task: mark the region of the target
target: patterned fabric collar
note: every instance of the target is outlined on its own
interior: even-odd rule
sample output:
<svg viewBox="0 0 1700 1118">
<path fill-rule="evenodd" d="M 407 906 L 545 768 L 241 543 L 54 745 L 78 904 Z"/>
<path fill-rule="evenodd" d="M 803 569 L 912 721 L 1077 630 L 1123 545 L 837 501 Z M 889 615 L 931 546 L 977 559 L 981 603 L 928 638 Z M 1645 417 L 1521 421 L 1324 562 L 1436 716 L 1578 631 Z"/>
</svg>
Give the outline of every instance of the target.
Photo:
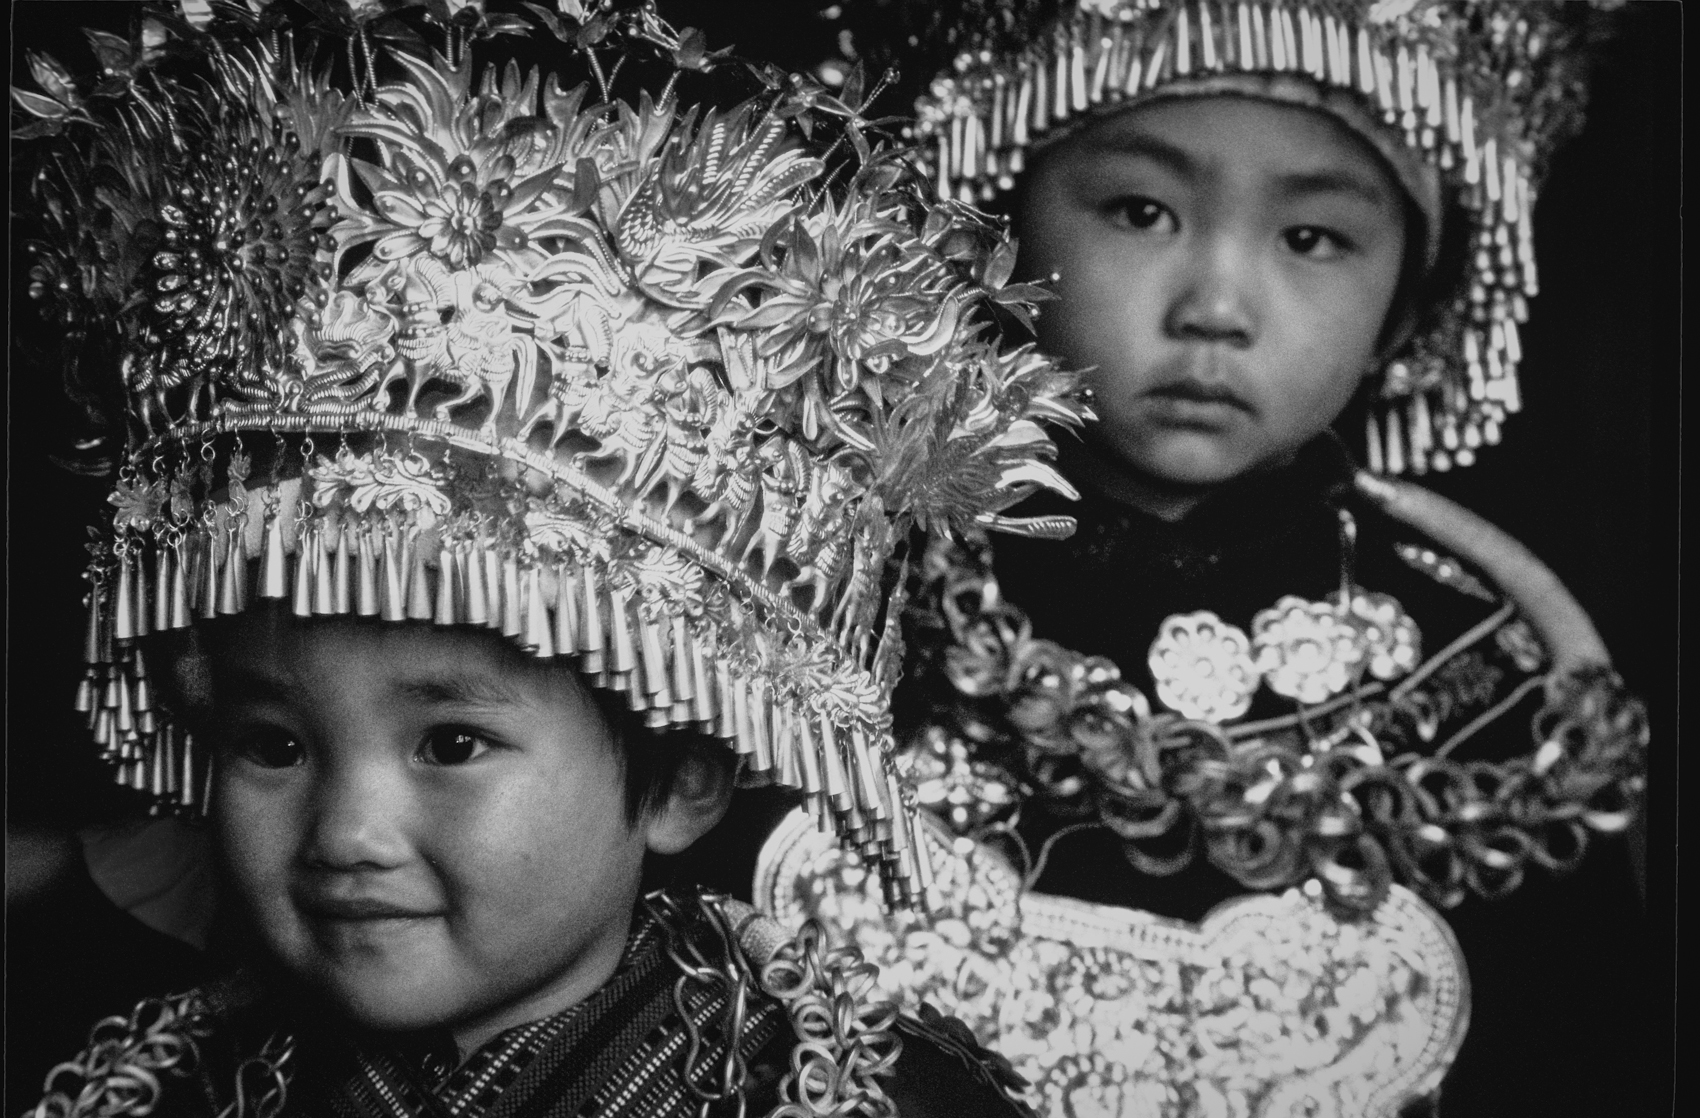
<svg viewBox="0 0 1700 1118">
<path fill-rule="evenodd" d="M 343 1035 L 322 1035 L 317 1042 L 304 1039 L 294 1112 L 332 1118 L 563 1118 L 580 1113 L 672 1115 L 688 1097 L 677 1070 L 683 1031 L 669 1026 L 678 1014 L 672 991 L 675 977 L 658 923 L 640 908 L 622 960 L 610 981 L 589 999 L 569 1009 L 501 1033 L 456 1067 L 452 1041 L 439 1032 L 380 1042 Z M 752 1017 L 744 1042 L 757 1048 L 777 1035 L 781 1015 L 766 1006 Z M 694 1016 L 711 1016 L 719 1006 L 692 1006 Z M 639 1098 L 646 1109 L 630 1109 Z"/>
</svg>

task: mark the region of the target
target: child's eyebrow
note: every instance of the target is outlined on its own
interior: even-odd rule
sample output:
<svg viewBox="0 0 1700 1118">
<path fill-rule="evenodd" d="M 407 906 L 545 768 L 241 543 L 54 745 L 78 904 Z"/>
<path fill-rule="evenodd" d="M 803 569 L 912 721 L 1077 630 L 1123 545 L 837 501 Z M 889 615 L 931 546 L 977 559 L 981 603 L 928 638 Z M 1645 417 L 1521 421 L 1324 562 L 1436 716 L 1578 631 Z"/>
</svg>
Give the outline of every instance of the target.
<svg viewBox="0 0 1700 1118">
<path fill-rule="evenodd" d="M 1324 168 L 1283 173 L 1274 176 L 1275 191 L 1286 198 L 1318 194 L 1344 194 L 1356 197 L 1378 207 L 1387 204 L 1386 194 L 1374 180 L 1343 170 Z M 1135 131 L 1110 134 L 1098 143 L 1102 153 L 1149 159 L 1181 177 L 1197 178 L 1205 173 L 1205 167 L 1190 153 L 1181 147 L 1145 133 Z"/>
<path fill-rule="evenodd" d="M 404 680 L 394 684 L 394 690 L 404 697 L 421 703 L 487 707 L 523 704 L 525 699 L 521 692 L 499 678 L 488 676 L 445 675 Z"/>
<path fill-rule="evenodd" d="M 284 678 L 244 669 L 237 669 L 227 674 L 220 674 L 214 694 L 220 699 L 234 698 L 250 702 L 286 703 L 298 697 L 303 689 L 300 681 L 292 676 Z"/>
<path fill-rule="evenodd" d="M 1191 176 L 1197 173 L 1197 166 L 1193 157 L 1181 147 L 1141 132 L 1111 133 L 1100 141 L 1098 146 L 1101 151 L 1111 154 L 1148 158 L 1180 176 Z"/>
<path fill-rule="evenodd" d="M 1377 207 L 1387 205 L 1386 194 L 1378 185 L 1362 176 L 1339 170 L 1327 169 L 1282 174 L 1275 177 L 1275 189 L 1282 196 L 1290 198 L 1319 194 L 1343 194 L 1355 197 Z"/>
</svg>

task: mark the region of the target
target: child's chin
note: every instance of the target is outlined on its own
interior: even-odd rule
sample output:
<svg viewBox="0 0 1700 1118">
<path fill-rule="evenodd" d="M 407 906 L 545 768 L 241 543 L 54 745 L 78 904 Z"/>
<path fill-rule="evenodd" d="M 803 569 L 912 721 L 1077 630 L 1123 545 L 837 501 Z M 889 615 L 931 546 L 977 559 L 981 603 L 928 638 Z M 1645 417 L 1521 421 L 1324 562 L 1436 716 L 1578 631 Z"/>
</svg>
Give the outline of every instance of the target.
<svg viewBox="0 0 1700 1118">
<path fill-rule="evenodd" d="M 1135 448 L 1126 457 L 1134 472 L 1167 487 L 1182 489 L 1207 489 L 1226 484 L 1256 468 L 1257 457 L 1220 433 L 1203 431 L 1169 430 Z"/>
<path fill-rule="evenodd" d="M 342 1019 L 358 1028 L 382 1032 L 407 1032 L 446 1025 L 464 1015 L 458 1002 L 442 984 L 411 981 L 404 975 L 381 976 L 373 974 L 354 976 L 347 975 L 329 976 L 329 982 L 321 980 L 320 993 Z"/>
</svg>

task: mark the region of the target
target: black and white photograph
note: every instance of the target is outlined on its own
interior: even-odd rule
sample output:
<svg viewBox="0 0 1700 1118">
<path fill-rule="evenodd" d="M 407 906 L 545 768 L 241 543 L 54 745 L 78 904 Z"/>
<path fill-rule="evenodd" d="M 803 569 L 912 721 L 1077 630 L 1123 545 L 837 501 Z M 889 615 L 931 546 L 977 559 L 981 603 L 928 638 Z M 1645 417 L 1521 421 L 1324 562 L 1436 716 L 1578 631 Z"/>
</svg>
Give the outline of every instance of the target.
<svg viewBox="0 0 1700 1118">
<path fill-rule="evenodd" d="M 15 0 L 11 5 L 10 290 L 6 430 L 6 875 L 3 1069 L 7 1115 L 35 1118 L 1583 1118 L 1684 1113 L 1678 928 L 1684 4 L 1657 0 Z"/>
</svg>

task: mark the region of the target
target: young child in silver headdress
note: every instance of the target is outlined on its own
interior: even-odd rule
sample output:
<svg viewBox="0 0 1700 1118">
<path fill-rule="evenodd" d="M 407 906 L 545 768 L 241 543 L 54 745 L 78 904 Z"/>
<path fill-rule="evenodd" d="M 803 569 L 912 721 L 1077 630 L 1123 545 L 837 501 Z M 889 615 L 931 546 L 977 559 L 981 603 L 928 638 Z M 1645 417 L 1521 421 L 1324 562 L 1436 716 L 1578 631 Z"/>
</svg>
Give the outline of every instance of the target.
<svg viewBox="0 0 1700 1118">
<path fill-rule="evenodd" d="M 1001 1045 L 1052 1113 L 1387 1114 L 1431 1096 L 1463 1044 L 1447 1113 L 1550 1113 L 1609 1108 L 1609 1075 L 1589 1062 L 1589 1036 L 1633 1028 L 1635 895 L 1620 845 L 1583 859 L 1591 837 L 1624 829 L 1642 790 L 1647 726 L 1585 614 L 1548 570 L 1493 526 L 1401 477 L 1471 465 L 1519 410 L 1520 329 L 1537 286 L 1530 217 L 1547 156 L 1579 116 L 1588 7 L 1445 0 L 1174 2 L 1168 0 L 846 5 L 847 43 L 872 63 L 894 58 L 920 90 L 913 139 L 942 199 L 1003 209 L 1020 241 L 1017 276 L 1053 290 L 1035 325 L 1041 349 L 1084 373 L 1097 419 L 1060 462 L 1081 502 L 1029 501 L 1021 511 L 1077 516 L 1073 539 L 941 542 L 928 557 L 911 615 L 911 669 L 896 712 L 957 893 L 935 905 L 960 923 L 922 926 L 857 910 L 831 870 L 809 887 L 762 875 L 757 900 L 789 910 L 864 912 L 864 944 Z M 763 867 L 788 870 L 803 839 L 793 827 L 770 843 Z"/>
<path fill-rule="evenodd" d="M 936 1012 L 900 1018 L 858 956 L 685 883 L 646 893 L 645 870 L 690 846 L 726 812 L 734 777 L 798 790 L 898 907 L 924 899 L 911 795 L 892 766 L 887 704 L 899 658 L 885 563 L 912 523 L 961 526 L 996 514 L 1049 479 L 1040 416 L 1072 417 L 1072 378 L 990 331 L 999 234 L 965 214 L 932 211 L 908 169 L 848 139 L 836 178 L 805 140 L 866 122 L 814 113 L 803 82 L 726 111 L 682 106 L 679 90 L 717 58 L 639 3 L 443 12 L 219 5 L 188 23 L 153 15 L 139 42 L 94 37 L 116 80 L 91 89 L 43 60 L 44 90 L 17 99 L 40 118 L 23 137 L 48 145 L 33 185 L 37 296 L 65 333 L 72 382 L 115 410 L 119 467 L 110 516 L 93 535 L 82 709 L 118 780 L 166 810 L 206 816 L 241 937 L 228 978 L 100 1023 L 85 1051 L 50 1074 L 38 1118 L 139 1115 L 895 1115 L 1017 1113 L 1007 1069 Z M 527 36 L 551 58 L 545 73 L 501 63 L 499 34 Z"/>
</svg>

